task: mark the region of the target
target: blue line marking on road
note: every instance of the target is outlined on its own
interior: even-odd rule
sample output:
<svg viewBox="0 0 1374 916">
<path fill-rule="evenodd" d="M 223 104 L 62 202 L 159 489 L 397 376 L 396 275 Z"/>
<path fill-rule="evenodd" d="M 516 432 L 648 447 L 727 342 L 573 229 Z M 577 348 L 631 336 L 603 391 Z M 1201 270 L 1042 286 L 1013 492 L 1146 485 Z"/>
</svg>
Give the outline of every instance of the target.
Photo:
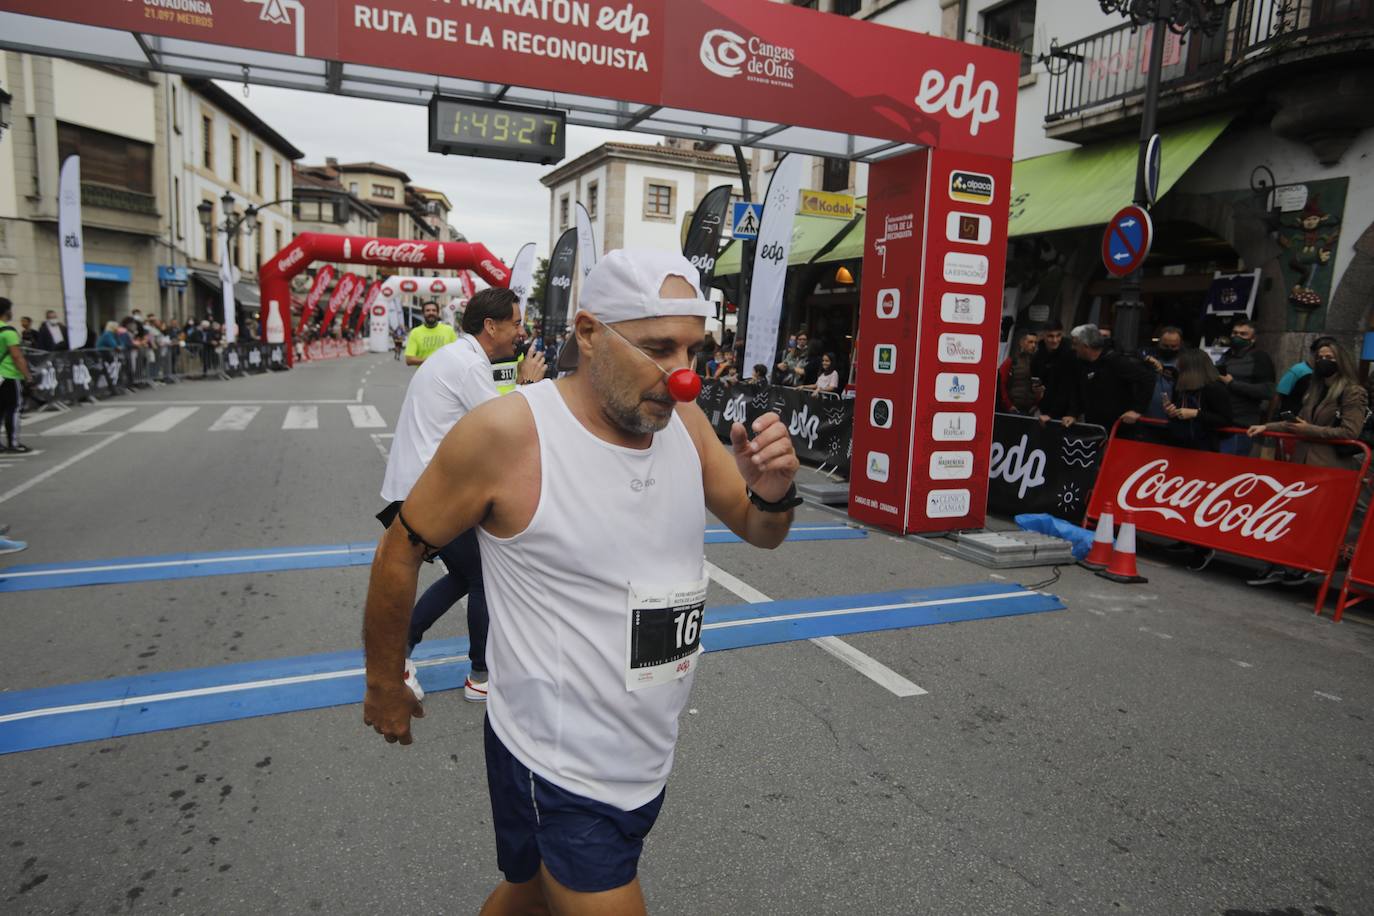
<svg viewBox="0 0 1374 916">
<path fill-rule="evenodd" d="M 226 575 L 276 572 L 308 569 L 350 567 L 371 564 L 375 548 L 374 541 L 343 544 L 291 547 L 204 553 L 189 553 L 78 562 L 23 565 L 0 570 L 0 593 L 182 579 Z M 844 540 L 867 538 L 867 531 L 841 524 L 795 525 L 788 537 L 789 541 Z M 704 535 L 705 544 L 740 543 L 740 538 L 726 528 L 706 528 Z"/>
<path fill-rule="evenodd" d="M 131 677 L 0 694 L 0 754 L 318 708 L 359 704 L 363 693 L 362 652 L 352 650 Z M 727 606 L 708 609 L 702 640 L 705 651 L 714 652 L 814 638 L 1045 612 L 1065 608 L 1058 597 L 999 582 Z M 466 637 L 422 642 L 414 654 L 427 694 L 460 688 L 469 670 Z"/>
</svg>

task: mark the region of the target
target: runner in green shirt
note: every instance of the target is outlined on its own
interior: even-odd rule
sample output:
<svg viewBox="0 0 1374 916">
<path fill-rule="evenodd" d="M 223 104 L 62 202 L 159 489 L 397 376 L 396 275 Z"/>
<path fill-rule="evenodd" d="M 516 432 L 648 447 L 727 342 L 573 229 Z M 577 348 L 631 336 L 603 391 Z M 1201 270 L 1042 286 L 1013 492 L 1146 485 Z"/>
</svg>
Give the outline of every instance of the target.
<svg viewBox="0 0 1374 916">
<path fill-rule="evenodd" d="M 21 406 L 21 381 L 30 381 L 29 367 L 21 349 L 21 336 L 18 330 L 10 324 L 12 316 L 12 304 L 9 299 L 0 297 L 0 422 L 4 428 L 5 441 L 0 444 L 0 452 L 26 452 L 30 449 L 19 442 Z"/>
<path fill-rule="evenodd" d="M 405 361 L 407 366 L 417 366 L 423 363 L 426 358 L 441 347 L 455 341 L 458 337 L 452 326 L 439 323 L 440 310 L 436 302 L 424 303 L 423 310 L 424 325 L 413 327 L 408 336 L 405 348 Z"/>
</svg>

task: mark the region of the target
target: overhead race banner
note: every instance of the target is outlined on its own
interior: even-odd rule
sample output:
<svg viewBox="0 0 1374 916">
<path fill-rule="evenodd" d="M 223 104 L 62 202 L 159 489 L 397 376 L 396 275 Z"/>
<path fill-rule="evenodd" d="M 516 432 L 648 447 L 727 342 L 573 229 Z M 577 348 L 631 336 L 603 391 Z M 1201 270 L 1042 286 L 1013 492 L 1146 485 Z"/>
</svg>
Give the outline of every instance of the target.
<svg viewBox="0 0 1374 916">
<path fill-rule="evenodd" d="M 788 262 L 804 156 L 788 154 L 775 167 L 767 192 L 755 254 L 746 333 L 744 366 L 751 367 L 757 364 L 772 366 L 775 362 Z"/>
<path fill-rule="evenodd" d="M 599 253 L 589 213 L 580 201 L 576 206 L 576 221 L 578 260 L 578 271 L 580 278 L 584 279 L 598 261 Z"/>
<path fill-rule="evenodd" d="M 332 281 L 335 271 L 331 265 L 325 265 L 317 272 L 310 290 L 302 307 L 300 323 L 296 332 L 297 336 L 304 333 L 324 292 Z"/>
<path fill-rule="evenodd" d="M 576 230 L 570 228 L 561 235 L 555 245 L 548 265 L 543 312 L 543 338 L 547 349 L 566 328 L 572 317 L 569 311 L 577 240 Z"/>
<path fill-rule="evenodd" d="M 525 317 L 533 281 L 536 246 L 531 242 L 522 246 L 518 252 L 512 264 L 511 271 L 510 289 L 516 294 L 519 300 L 521 319 Z"/>
<path fill-rule="evenodd" d="M 1278 565 L 1322 572 L 1331 571 L 1345 536 L 1350 513 L 1360 484 L 1360 472 L 1213 453 L 1113 438 L 1107 448 L 1088 514 L 1096 519 L 1110 502 L 1120 522 L 1123 511 L 1132 511 L 1138 530 Z"/>
<path fill-rule="evenodd" d="M 688 228 L 683 246 L 683 255 L 699 270 L 699 286 L 705 294 L 709 291 L 731 196 L 732 189 L 731 185 L 722 185 L 709 190 L 697 205 Z"/>
<path fill-rule="evenodd" d="M 438 4 L 430 0 L 394 0 L 384 5 L 337 0 L 257 0 L 235 3 L 204 0 L 154 0 L 98 4 L 83 0 L 0 0 L 0 9 L 141 33 L 311 58 L 503 84 L 517 74 L 519 85 L 562 93 L 624 100 L 692 112 L 705 111 L 1010 158 L 1012 150 L 1019 69 L 1017 54 L 782 4 L 733 0 L 486 0 Z"/>
<path fill-rule="evenodd" d="M 88 334 L 84 266 L 84 251 L 80 181 L 80 156 L 72 155 L 62 163 L 59 181 L 59 214 L 60 268 L 70 348 L 76 350 L 86 345 Z"/>
<path fill-rule="evenodd" d="M 1075 523 L 1082 521 L 1093 488 L 1105 443 L 1106 430 L 1099 426 L 1078 423 L 1067 429 L 1058 423 L 1042 424 L 1034 417 L 997 413 L 994 418 L 989 470 L 988 509 L 1007 516 L 1023 513 L 1048 513 Z M 938 470 L 939 457 L 932 457 L 932 470 Z"/>
</svg>

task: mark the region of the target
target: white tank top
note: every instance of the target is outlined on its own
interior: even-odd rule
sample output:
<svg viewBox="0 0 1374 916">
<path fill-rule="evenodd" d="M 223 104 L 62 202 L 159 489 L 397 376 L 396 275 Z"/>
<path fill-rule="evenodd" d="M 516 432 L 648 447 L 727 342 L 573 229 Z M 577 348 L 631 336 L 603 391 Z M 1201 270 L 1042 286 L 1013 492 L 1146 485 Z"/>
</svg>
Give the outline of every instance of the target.
<svg viewBox="0 0 1374 916">
<path fill-rule="evenodd" d="M 525 766 L 557 786 L 628 811 L 651 801 L 662 790 L 671 769 L 680 713 L 690 693 L 699 654 L 679 662 L 675 680 L 633 690 L 627 687 L 631 590 L 685 587 L 704 580 L 704 499 L 700 459 L 690 435 L 677 413 L 644 451 L 622 447 L 598 439 L 573 415 L 552 380 L 516 389 L 530 404 L 537 431 L 542 475 L 539 504 L 526 530 L 510 538 L 499 538 L 478 527 L 490 623 L 487 657 L 491 677 L 486 713 L 497 736 Z"/>
</svg>

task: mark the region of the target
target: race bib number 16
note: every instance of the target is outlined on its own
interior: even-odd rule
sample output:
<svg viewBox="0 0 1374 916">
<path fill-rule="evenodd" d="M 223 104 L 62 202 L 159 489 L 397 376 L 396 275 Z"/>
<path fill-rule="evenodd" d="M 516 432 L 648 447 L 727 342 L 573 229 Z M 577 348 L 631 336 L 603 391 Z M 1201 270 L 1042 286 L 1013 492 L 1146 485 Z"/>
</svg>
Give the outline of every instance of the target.
<svg viewBox="0 0 1374 916">
<path fill-rule="evenodd" d="M 687 585 L 660 589 L 630 586 L 627 622 L 627 653 L 626 688 L 631 691 L 672 682 L 685 676 L 694 668 L 701 650 L 700 641 L 708 579 Z"/>
</svg>

